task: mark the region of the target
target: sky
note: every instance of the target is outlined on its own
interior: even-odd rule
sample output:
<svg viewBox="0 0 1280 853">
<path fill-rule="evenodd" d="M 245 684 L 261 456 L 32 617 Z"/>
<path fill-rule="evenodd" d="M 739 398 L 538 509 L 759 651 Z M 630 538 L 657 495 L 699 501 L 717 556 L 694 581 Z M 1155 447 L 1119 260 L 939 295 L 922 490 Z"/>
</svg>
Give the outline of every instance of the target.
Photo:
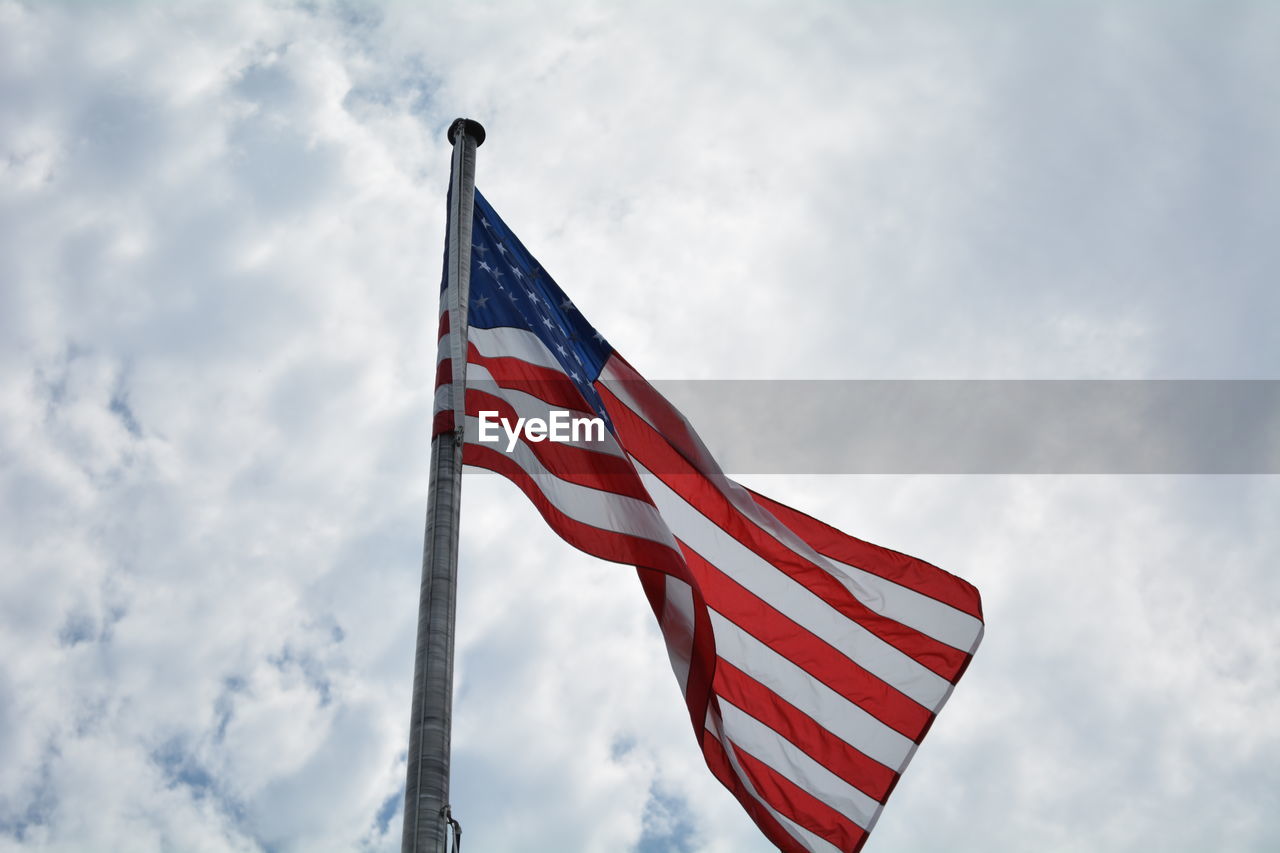
<svg viewBox="0 0 1280 853">
<path fill-rule="evenodd" d="M 595 326 L 652 379 L 1279 379 L 1280 7 L 1267 2 L 826 2 L 72 3 L 0 1 L 0 851 L 195 851 L 199 853 L 381 853 L 398 850 L 424 515 L 450 121 L 464 114 L 485 124 L 476 184 Z M 988 633 L 974 661 L 897 788 L 866 851 L 1267 851 L 1280 849 L 1280 627 L 1280 480 L 1273 475 L 827 474 L 746 475 L 747 484 L 863 538 L 922 557 L 975 583 L 983 593 Z M 633 570 L 585 557 L 557 539 L 511 484 L 479 471 L 464 477 L 451 794 L 467 851 L 765 853 L 770 847 L 703 765 L 657 630 Z"/>
</svg>

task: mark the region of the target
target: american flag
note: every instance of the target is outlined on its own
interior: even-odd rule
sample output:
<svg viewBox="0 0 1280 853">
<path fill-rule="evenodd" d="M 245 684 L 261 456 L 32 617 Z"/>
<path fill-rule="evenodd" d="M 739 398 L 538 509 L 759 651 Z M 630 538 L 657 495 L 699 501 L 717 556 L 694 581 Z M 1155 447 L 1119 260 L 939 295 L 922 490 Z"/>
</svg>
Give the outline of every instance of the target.
<svg viewBox="0 0 1280 853">
<path fill-rule="evenodd" d="M 780 851 L 825 853 L 861 850 L 897 781 L 970 661 L 983 633 L 980 595 L 971 584 L 923 561 L 855 538 L 733 482 L 721 471 L 687 421 L 608 344 L 476 190 L 466 337 L 465 463 L 493 470 L 516 483 L 560 537 L 591 555 L 634 566 L 661 629 L 698 743 L 709 768 Z M 481 442 L 480 413 L 495 412 L 513 426 L 519 417 L 547 418 L 552 409 L 605 421 L 604 440 L 553 441 Z M 463 325 L 444 308 L 441 315 L 434 430 L 453 430 L 451 329 Z"/>
</svg>

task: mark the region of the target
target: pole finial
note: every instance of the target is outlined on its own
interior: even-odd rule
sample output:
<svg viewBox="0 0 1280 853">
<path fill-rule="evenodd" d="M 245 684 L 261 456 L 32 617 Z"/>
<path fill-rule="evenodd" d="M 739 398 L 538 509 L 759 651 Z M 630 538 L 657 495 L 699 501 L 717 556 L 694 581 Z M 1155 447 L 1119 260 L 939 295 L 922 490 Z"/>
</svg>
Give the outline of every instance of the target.
<svg viewBox="0 0 1280 853">
<path fill-rule="evenodd" d="M 479 122 L 465 118 L 458 118 L 448 127 L 447 138 L 451 144 L 456 144 L 458 132 L 464 132 L 474 139 L 477 147 L 485 142 L 486 134 L 485 130 Z"/>
</svg>

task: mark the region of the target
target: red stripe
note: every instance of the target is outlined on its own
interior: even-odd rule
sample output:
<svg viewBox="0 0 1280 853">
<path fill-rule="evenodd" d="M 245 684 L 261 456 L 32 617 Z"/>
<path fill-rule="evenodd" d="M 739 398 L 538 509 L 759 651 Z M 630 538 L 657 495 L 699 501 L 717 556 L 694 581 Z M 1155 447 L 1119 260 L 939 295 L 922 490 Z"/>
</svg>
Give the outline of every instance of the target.
<svg viewBox="0 0 1280 853">
<path fill-rule="evenodd" d="M 719 659 L 715 651 L 713 630 L 709 618 L 709 611 L 698 587 L 687 574 L 687 567 L 683 567 L 686 574 L 681 577 L 692 589 L 694 624 L 694 638 L 685 696 L 686 704 L 695 733 L 701 733 L 712 698 L 712 687 Z"/>
<path fill-rule="evenodd" d="M 865 841 L 867 834 L 864 829 L 837 811 L 741 748 L 735 742 L 733 749 L 740 765 L 758 794 L 780 813 L 844 851 L 859 849 Z"/>
<path fill-rule="evenodd" d="M 452 408 L 434 413 L 431 435 L 433 439 L 437 436 L 455 429 L 454 414 Z M 451 357 L 438 360 L 436 374 L 435 389 L 452 383 L 452 374 Z M 449 310 L 441 310 L 438 329 L 438 341 L 444 340 L 449 331 Z"/>
<path fill-rule="evenodd" d="M 825 570 L 797 554 L 743 514 L 713 482 L 694 468 L 667 440 L 601 383 L 597 383 L 620 444 L 669 487 L 729 535 L 810 591 L 845 616 L 939 675 L 953 681 L 966 662 L 968 655 L 915 629 L 870 610 L 839 581 Z"/>
<path fill-rule="evenodd" d="M 704 732 L 702 736 L 704 757 L 709 768 L 719 781 L 732 793 L 765 836 L 783 853 L 809 853 L 808 849 L 799 843 L 749 791 L 737 776 L 731 765 L 722 745 L 710 732 Z"/>
<path fill-rule="evenodd" d="M 972 584 L 920 559 L 858 539 L 793 508 L 752 491 L 755 500 L 820 553 L 856 567 L 937 600 L 981 620 L 983 616 L 979 592 Z"/>
<path fill-rule="evenodd" d="M 575 385 L 563 371 L 534 364 L 515 357 L 485 357 L 472 343 L 468 345 L 468 361 L 485 367 L 499 386 L 526 392 L 556 407 L 589 413 L 592 409 Z M 483 387 L 484 382 L 474 382 L 473 387 Z"/>
<path fill-rule="evenodd" d="M 702 733 L 711 697 L 711 687 L 720 662 L 715 652 L 714 637 L 705 600 L 685 568 L 682 574 L 676 576 L 690 586 L 694 621 L 689 668 L 685 685 L 685 699 L 695 733 Z M 666 596 L 666 585 L 657 572 L 643 567 L 637 568 L 648 599 L 665 637 L 667 630 L 664 620 Z"/>
<path fill-rule="evenodd" d="M 697 579 L 710 607 L 833 690 L 913 741 L 918 740 L 933 715 L 928 710 L 866 670 L 856 662 L 739 584 L 686 545 L 679 542 L 686 564 Z"/>
<path fill-rule="evenodd" d="M 454 412 L 451 408 L 435 413 L 433 418 L 432 427 L 432 438 L 444 433 L 454 430 Z"/>
<path fill-rule="evenodd" d="M 729 662 L 722 659 L 717 663 L 714 692 L 732 704 L 748 712 L 833 773 L 879 802 L 884 802 L 897 777 L 897 773 L 864 754 L 829 731 L 811 717 Z"/>
<path fill-rule="evenodd" d="M 691 587 L 694 621 L 692 642 L 689 650 L 690 662 L 684 689 L 686 701 L 695 733 L 701 731 L 711 694 L 710 686 L 715 675 L 718 662 L 715 652 L 712 631 L 705 604 L 695 585 Z M 637 566 L 637 571 L 654 614 L 666 638 L 667 627 L 664 621 L 666 597 L 666 575 L 655 570 Z"/>
<path fill-rule="evenodd" d="M 654 570 L 637 567 L 637 573 L 654 614 L 660 621 L 665 608 L 666 596 L 666 586 L 665 579 L 667 575 Z"/>
</svg>

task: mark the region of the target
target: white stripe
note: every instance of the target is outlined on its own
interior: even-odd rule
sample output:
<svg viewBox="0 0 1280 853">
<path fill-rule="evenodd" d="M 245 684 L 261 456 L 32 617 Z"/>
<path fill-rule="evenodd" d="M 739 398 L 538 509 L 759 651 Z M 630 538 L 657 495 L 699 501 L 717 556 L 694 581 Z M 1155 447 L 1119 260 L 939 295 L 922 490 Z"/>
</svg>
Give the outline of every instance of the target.
<svg viewBox="0 0 1280 853">
<path fill-rule="evenodd" d="M 768 811 L 787 833 L 800 845 L 813 853 L 842 853 L 837 847 L 779 812 L 756 791 L 748 776 L 743 770 L 730 741 L 726 737 L 713 711 L 709 710 L 706 719 L 705 730 L 721 743 L 734 773 L 752 798 Z"/>
<path fill-rule="evenodd" d="M 558 405 L 553 405 L 534 395 L 521 390 L 501 386 L 484 365 L 469 362 L 467 370 L 467 389 L 481 390 L 500 397 L 509 403 L 516 412 L 517 416 L 526 418 L 535 417 L 546 419 L 551 411 L 567 411 Z M 624 455 L 613 434 L 605 428 L 603 441 L 590 440 L 566 441 L 558 443 L 621 457 Z M 594 417 L 593 413 L 581 410 L 569 410 L 572 417 Z M 499 428 L 499 433 L 504 436 L 500 447 L 506 449 L 505 433 Z M 570 381 L 566 375 L 565 383 Z"/>
<path fill-rule="evenodd" d="M 982 623 L 970 615 L 910 588 L 851 565 L 824 556 L 755 501 L 747 490 L 723 474 L 692 428 L 674 406 L 658 395 L 666 405 L 668 413 L 684 422 L 702 453 L 701 471 L 738 510 L 789 550 L 827 571 L 858 600 L 872 611 L 906 625 L 956 649 L 971 652 L 982 631 Z M 610 362 L 605 364 L 599 380 L 625 405 L 657 432 L 662 433 L 628 386 L 637 380 L 621 378 Z"/>
<path fill-rule="evenodd" d="M 519 441 L 511 453 L 505 453 L 505 443 L 500 451 L 531 476 L 540 492 L 558 509 L 570 518 L 594 527 L 644 538 L 678 549 L 676 544 L 663 520 L 652 505 L 628 496 L 605 491 L 565 481 L 548 471 L 525 442 Z M 470 416 L 466 418 L 465 442 L 479 446 L 492 446 L 478 441 L 478 419 Z"/>
<path fill-rule="evenodd" d="M 915 743 L 815 678 L 800 667 L 742 629 L 715 610 L 709 611 L 718 656 L 747 674 L 814 719 L 819 725 L 871 758 L 896 771 L 908 758 Z"/>
<path fill-rule="evenodd" d="M 824 600 L 731 536 L 701 513 L 633 458 L 633 462 L 649 494 L 674 535 L 734 580 L 793 620 L 833 646 L 853 661 L 930 710 L 937 708 L 946 697 L 950 683 L 835 609 Z"/>
<path fill-rule="evenodd" d="M 481 328 L 469 327 L 468 338 L 481 354 L 487 357 L 514 357 L 536 365 L 563 372 L 563 367 L 538 336 L 527 330 L 510 327 Z"/>
<path fill-rule="evenodd" d="M 670 661 L 683 693 L 687 693 L 688 674 L 691 666 L 694 632 L 694 606 L 691 587 L 683 581 L 671 575 L 666 575 L 664 606 L 659 622 L 666 643 Z"/>
<path fill-rule="evenodd" d="M 847 563 L 818 554 L 818 564 L 827 568 L 832 575 L 872 610 L 921 632 L 945 644 L 962 651 L 972 652 L 983 631 L 982 622 L 969 614 L 931 597 Z"/>
<path fill-rule="evenodd" d="M 721 697 L 719 701 L 725 732 L 729 739 L 781 775 L 864 829 L 873 821 L 880 804 L 823 766 L 764 723 Z"/>
</svg>

